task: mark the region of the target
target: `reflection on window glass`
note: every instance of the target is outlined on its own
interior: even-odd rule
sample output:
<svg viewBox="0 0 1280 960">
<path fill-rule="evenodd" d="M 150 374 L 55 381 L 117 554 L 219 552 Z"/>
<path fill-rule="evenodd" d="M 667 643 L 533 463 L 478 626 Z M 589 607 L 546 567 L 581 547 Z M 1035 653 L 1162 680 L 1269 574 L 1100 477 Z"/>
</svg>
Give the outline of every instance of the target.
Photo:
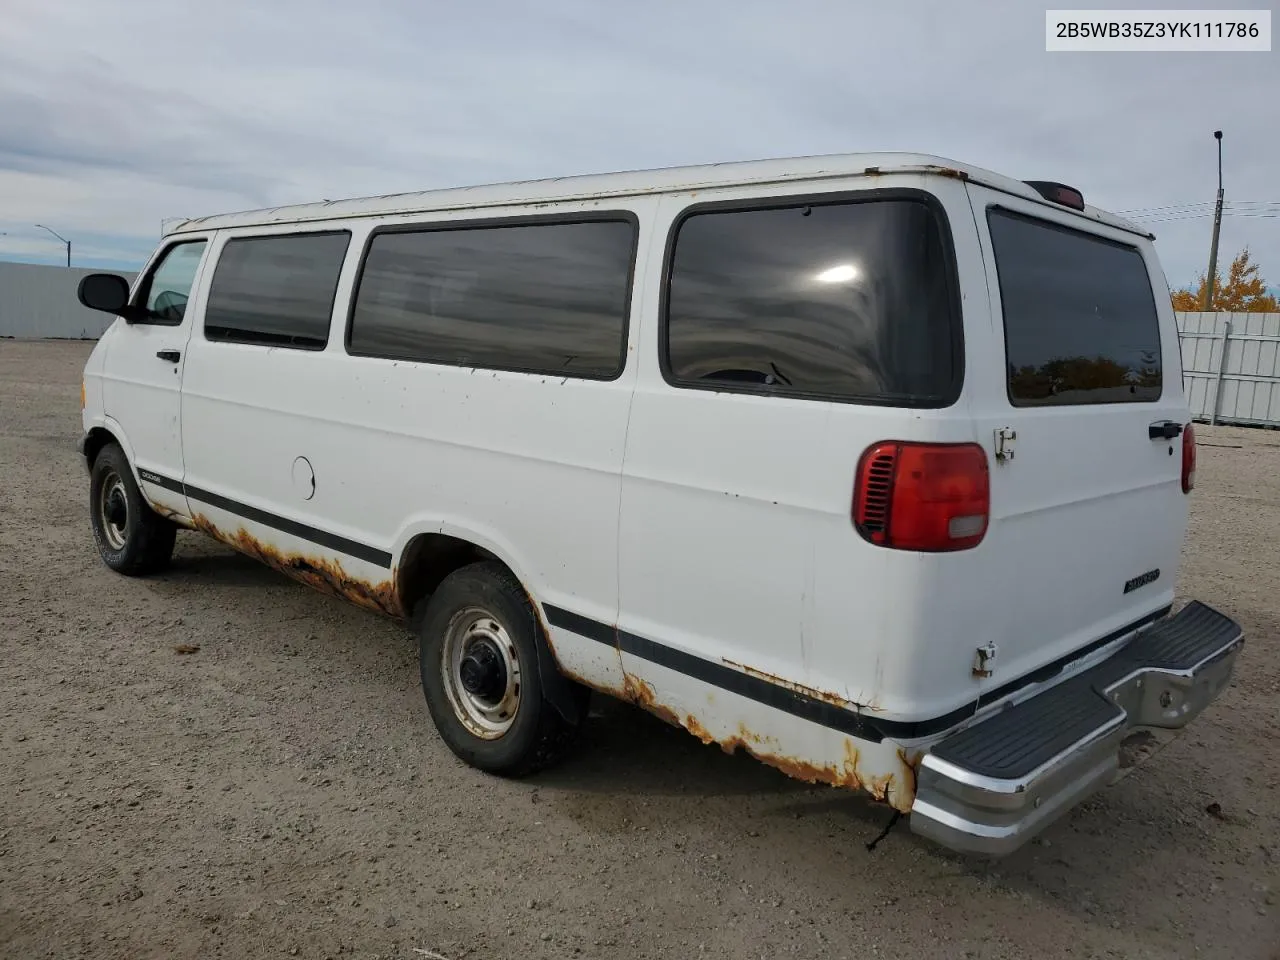
<svg viewBox="0 0 1280 960">
<path fill-rule="evenodd" d="M 317 349 L 326 346 L 339 275 L 349 242 L 348 232 L 268 237 L 239 238 L 228 241 L 219 257 L 211 285 L 205 317 L 205 336 L 211 340 Z"/>
<path fill-rule="evenodd" d="M 992 210 L 988 216 L 1003 309 L 1010 399 L 1017 405 L 1080 404 L 1151 401 L 1160 398 L 1162 385 L 1159 326 L 1154 297 L 1145 262 L 1136 249 L 1053 224 L 1001 210 Z"/>
<path fill-rule="evenodd" d="M 348 340 L 353 354 L 589 378 L 608 378 L 620 374 L 623 362 L 627 302 L 633 256 L 634 226 L 624 220 L 387 232 L 373 236 L 360 279 Z"/>
<path fill-rule="evenodd" d="M 939 217 L 928 205 L 915 200 L 897 199 L 696 213 L 680 224 L 672 260 L 667 315 L 667 362 L 676 381 L 859 401 L 935 407 L 950 402 L 956 392 L 960 364 L 957 319 L 950 284 L 951 266 Z"/>
<path fill-rule="evenodd" d="M 149 278 L 145 302 L 149 318 L 179 324 L 183 319 L 193 283 L 206 243 L 202 240 L 178 244 L 169 250 Z"/>
</svg>

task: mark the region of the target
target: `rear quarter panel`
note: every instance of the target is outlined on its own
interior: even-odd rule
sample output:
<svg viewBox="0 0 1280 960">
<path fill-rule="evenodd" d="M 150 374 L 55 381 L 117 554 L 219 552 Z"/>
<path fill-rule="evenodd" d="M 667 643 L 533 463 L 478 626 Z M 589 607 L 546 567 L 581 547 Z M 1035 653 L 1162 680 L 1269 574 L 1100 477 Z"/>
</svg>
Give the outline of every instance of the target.
<svg viewBox="0 0 1280 960">
<path fill-rule="evenodd" d="M 908 409 L 685 389 L 665 383 L 659 364 L 660 305 L 651 298 L 641 319 L 640 364 L 628 434 L 621 521 L 621 629 L 714 663 L 773 678 L 851 708 L 896 718 L 931 713 L 958 694 L 969 694 L 968 658 L 973 644 L 951 627 L 945 593 L 955 565 L 976 563 L 972 556 L 943 558 L 885 550 L 862 540 L 851 522 L 852 496 L 857 464 L 866 447 L 886 439 L 963 442 L 975 440 L 967 388 L 944 409 Z M 821 186 L 821 190 L 920 188 L 940 199 L 950 225 L 960 287 L 966 380 L 991 375 L 993 361 L 984 350 L 991 337 L 982 259 L 962 181 L 944 176 L 881 176 Z M 654 667 L 650 680 L 657 698 L 679 697 L 679 709 L 699 717 L 709 708 L 722 722 L 735 716 L 757 733 L 771 720 L 756 706 L 711 693 L 695 694 L 677 676 Z M 788 188 L 738 188 L 667 197 L 656 231 L 662 236 L 689 203 L 820 191 L 812 184 Z M 651 259 L 649 285 L 658 290 L 662 274 L 655 254 Z M 633 659 L 626 669 L 642 676 L 651 668 Z"/>
</svg>

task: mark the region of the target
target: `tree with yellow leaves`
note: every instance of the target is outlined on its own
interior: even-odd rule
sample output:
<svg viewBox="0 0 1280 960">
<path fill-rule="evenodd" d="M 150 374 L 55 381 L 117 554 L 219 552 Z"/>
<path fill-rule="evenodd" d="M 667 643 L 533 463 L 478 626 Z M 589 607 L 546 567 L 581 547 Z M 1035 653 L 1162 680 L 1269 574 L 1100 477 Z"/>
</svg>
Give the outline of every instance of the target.
<svg viewBox="0 0 1280 960">
<path fill-rule="evenodd" d="M 1267 293 L 1266 283 L 1259 274 L 1259 266 L 1251 261 L 1247 246 L 1230 264 L 1228 277 L 1224 283 L 1220 272 L 1215 279 L 1215 288 L 1212 310 L 1226 312 L 1280 312 L 1280 304 L 1276 297 Z M 1174 309 L 1178 311 L 1198 312 L 1204 310 L 1204 298 L 1207 282 L 1207 274 L 1201 274 L 1196 291 L 1181 289 L 1172 293 L 1171 297 Z"/>
</svg>

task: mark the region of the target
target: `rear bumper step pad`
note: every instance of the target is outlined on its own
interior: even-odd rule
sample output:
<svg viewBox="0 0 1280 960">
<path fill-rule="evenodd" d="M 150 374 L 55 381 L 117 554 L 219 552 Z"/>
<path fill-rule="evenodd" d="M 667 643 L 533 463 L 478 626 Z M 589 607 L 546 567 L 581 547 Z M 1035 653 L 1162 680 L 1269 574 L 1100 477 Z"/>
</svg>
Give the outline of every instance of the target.
<svg viewBox="0 0 1280 960">
<path fill-rule="evenodd" d="M 1140 728 L 1180 729 L 1215 699 L 1228 682 L 1244 637 L 1238 623 L 1197 600 L 1176 613 L 1141 632 L 1115 654 L 1082 673 L 1000 711 L 941 741 L 922 759 L 911 820 L 912 830 L 959 851 L 995 855 L 1011 852 L 1070 807 L 1112 780 L 1118 772 L 1120 748 L 1126 736 Z"/>
</svg>

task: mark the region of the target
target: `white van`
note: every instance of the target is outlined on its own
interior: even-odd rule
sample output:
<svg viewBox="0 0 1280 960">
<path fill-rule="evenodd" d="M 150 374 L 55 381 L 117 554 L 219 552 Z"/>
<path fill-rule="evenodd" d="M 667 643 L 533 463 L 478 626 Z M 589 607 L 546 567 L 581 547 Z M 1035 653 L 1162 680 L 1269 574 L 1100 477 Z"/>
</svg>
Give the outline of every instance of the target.
<svg viewBox="0 0 1280 960">
<path fill-rule="evenodd" d="M 422 687 L 438 733 L 460 758 L 488 772 L 520 776 L 551 762 L 583 719 L 589 689 L 629 700 L 731 752 L 739 748 L 799 779 L 864 790 L 950 849 L 1005 854 L 1117 774 L 1135 752 L 1127 741 L 1184 726 L 1224 689 L 1243 639 L 1238 624 L 1197 601 L 1171 613 L 1196 457 L 1168 291 L 1149 235 L 1057 183 L 1023 182 L 933 157 L 887 154 L 801 158 L 574 178 L 295 206 L 191 220 L 172 227 L 134 286 L 102 273 L 81 282 L 82 303 L 118 316 L 85 366 L 83 452 L 90 472 L 92 528 L 104 562 L 125 575 L 155 572 L 171 558 L 177 528 L 201 530 L 298 579 L 410 624 L 420 640 Z"/>
</svg>

